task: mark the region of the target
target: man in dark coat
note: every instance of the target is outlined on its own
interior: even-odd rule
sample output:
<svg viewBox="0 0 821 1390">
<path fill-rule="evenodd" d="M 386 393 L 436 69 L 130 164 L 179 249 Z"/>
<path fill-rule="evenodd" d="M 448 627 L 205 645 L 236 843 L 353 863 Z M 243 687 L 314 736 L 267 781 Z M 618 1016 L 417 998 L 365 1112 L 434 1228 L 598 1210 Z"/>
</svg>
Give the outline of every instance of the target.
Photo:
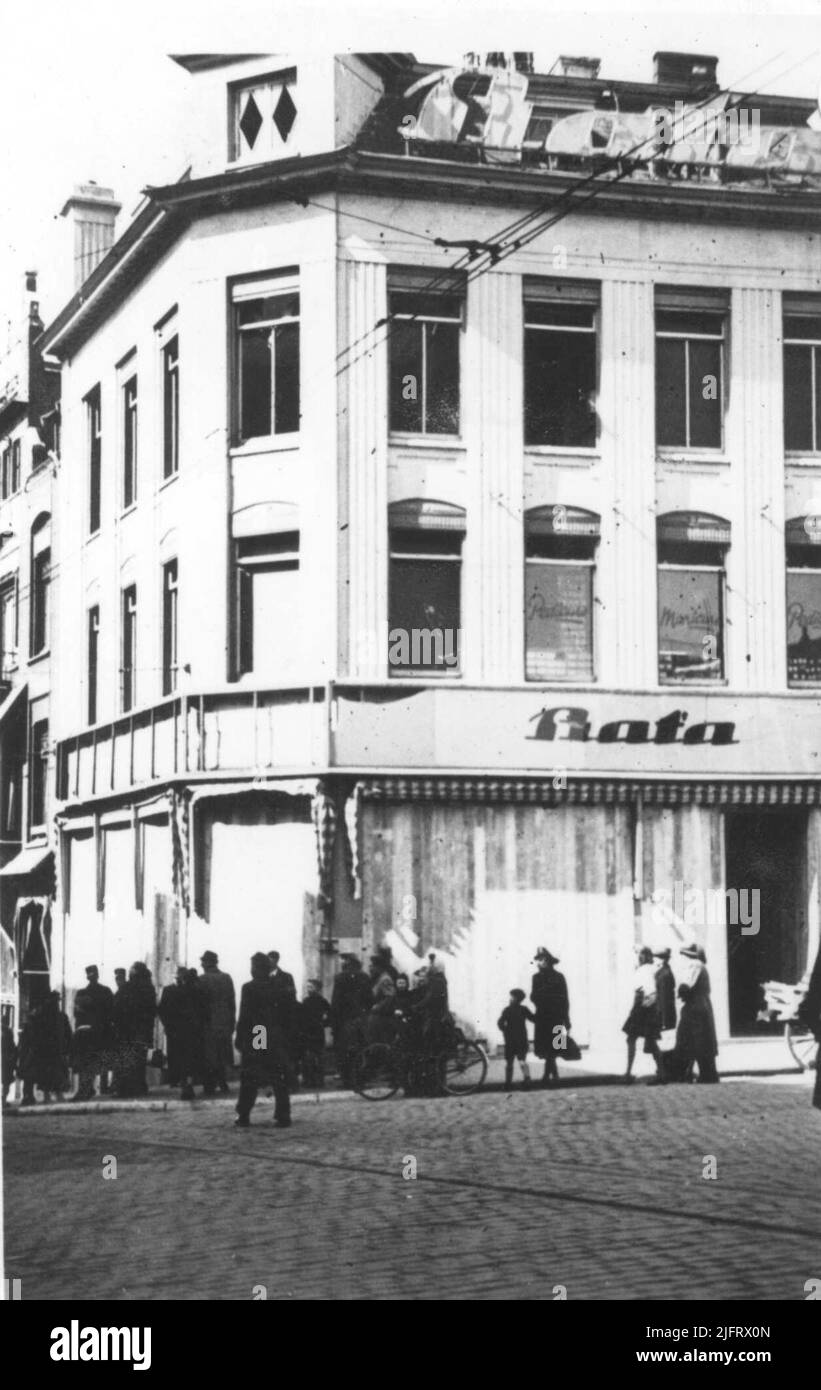
<svg viewBox="0 0 821 1390">
<path fill-rule="evenodd" d="M 352 1086 L 354 1061 L 357 1053 L 364 1043 L 364 1019 L 372 1004 L 372 990 L 370 982 L 362 968 L 361 962 L 353 953 L 342 957 L 342 969 L 335 979 L 331 999 L 331 1023 L 338 1066 L 343 1086 L 348 1089 Z"/>
<path fill-rule="evenodd" d="M 531 1000 L 535 1009 L 534 1053 L 546 1063 L 540 1084 L 546 1086 L 558 1081 L 557 1053 L 561 1048 L 570 1030 L 568 990 L 565 977 L 554 968 L 559 961 L 544 946 L 536 952 L 537 972 L 532 978 Z"/>
<path fill-rule="evenodd" d="M 46 1104 L 54 1091 L 60 1100 L 69 1085 L 69 1066 L 71 1054 L 72 1032 L 68 1018 L 60 1007 L 60 994 L 54 990 L 31 1012 L 22 1033 L 20 1045 L 19 1074 L 23 1082 L 22 1105 L 35 1105 L 34 1086 L 40 1087 Z"/>
<path fill-rule="evenodd" d="M 79 1087 L 74 1099 L 78 1101 L 94 1098 L 94 1078 L 101 1073 L 113 1040 L 113 995 L 109 988 L 99 983 L 99 971 L 97 965 L 91 965 L 85 969 L 87 984 L 75 995 L 74 1012 L 75 1027 L 74 1044 L 74 1065 L 79 1074 Z"/>
<path fill-rule="evenodd" d="M 135 961 L 129 972 L 129 977 L 124 987 L 123 1014 L 124 1042 L 125 1057 L 119 1092 L 121 1096 L 138 1096 L 147 1094 L 146 1068 L 149 1051 L 153 1048 L 156 1010 L 156 994 L 150 970 L 142 961 Z"/>
<path fill-rule="evenodd" d="M 260 1086 L 272 1085 L 275 1099 L 274 1121 L 279 1128 L 291 1125 L 289 1088 L 290 1058 L 288 1044 L 294 1028 L 295 998 L 288 990 L 277 986 L 270 978 L 270 960 L 266 954 L 259 952 L 251 957 L 251 980 L 242 986 L 235 1042 L 241 1057 L 240 1089 L 237 1105 L 237 1127 L 247 1127 Z"/>
<path fill-rule="evenodd" d="M 657 1003 L 659 1011 L 661 1030 L 666 1031 L 676 1027 L 677 1019 L 677 1013 L 675 997 L 675 978 L 670 965 L 671 952 L 668 947 L 653 953 L 654 957 L 660 960 L 661 964 L 656 972 Z"/>
<path fill-rule="evenodd" d="M 176 983 L 165 988 L 162 993 L 158 1012 L 166 1034 L 169 1083 L 181 1083 L 181 1100 L 194 1100 L 193 1082 L 202 1078 L 203 1057 L 205 1050 L 205 1035 L 209 1019 L 209 1000 L 199 987 L 199 978 L 194 970 L 179 965 L 176 975 Z"/>
<path fill-rule="evenodd" d="M 819 950 L 812 972 L 807 993 L 802 1001 L 798 1012 L 799 1020 L 813 1032 L 820 1045 L 821 1043 L 821 948 Z M 820 1049 L 816 1061 L 816 1073 L 812 1105 L 821 1110 L 821 1051 Z"/>
<path fill-rule="evenodd" d="M 218 968 L 218 955 L 207 949 L 201 958 L 202 973 L 196 981 L 205 1001 L 208 1020 L 204 1035 L 204 1055 L 201 1065 L 204 1083 L 203 1094 L 212 1096 L 218 1087 L 222 1094 L 228 1093 L 228 1068 L 234 1065 L 233 1044 L 232 1040 L 236 1021 L 236 1002 L 234 985 L 231 976 Z"/>
<path fill-rule="evenodd" d="M 321 980 L 309 979 L 307 983 L 307 994 L 299 1007 L 298 1028 L 302 1078 L 303 1084 L 309 1087 L 318 1088 L 324 1085 L 325 1029 L 330 1020 L 330 1005 L 321 992 Z"/>
</svg>

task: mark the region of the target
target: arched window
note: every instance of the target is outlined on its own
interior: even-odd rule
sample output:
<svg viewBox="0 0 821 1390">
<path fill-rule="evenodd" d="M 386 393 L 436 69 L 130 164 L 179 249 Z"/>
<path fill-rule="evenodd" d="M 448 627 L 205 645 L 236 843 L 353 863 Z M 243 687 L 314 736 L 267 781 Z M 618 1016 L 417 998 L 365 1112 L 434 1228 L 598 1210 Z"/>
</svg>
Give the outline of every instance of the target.
<svg viewBox="0 0 821 1390">
<path fill-rule="evenodd" d="M 600 533 L 600 518 L 596 513 L 565 505 L 549 505 L 530 509 L 525 516 L 525 674 L 526 680 L 584 682 L 594 680 L 594 612 L 595 555 Z"/>
<path fill-rule="evenodd" d="M 49 639 L 49 595 L 51 552 L 50 547 L 50 516 L 44 512 L 34 522 L 31 532 L 30 567 L 30 658 L 36 657 L 47 650 Z"/>
<path fill-rule="evenodd" d="M 662 515 L 657 520 L 658 583 L 658 667 L 660 684 L 721 681 L 725 676 L 724 613 L 725 559 L 731 538 L 730 523 L 717 516 L 695 512 L 676 512 Z"/>
<path fill-rule="evenodd" d="M 465 511 L 450 503 L 435 500 L 409 499 L 389 506 L 389 675 L 436 674 L 458 674 L 461 656 L 461 562 L 465 528 Z"/>
</svg>

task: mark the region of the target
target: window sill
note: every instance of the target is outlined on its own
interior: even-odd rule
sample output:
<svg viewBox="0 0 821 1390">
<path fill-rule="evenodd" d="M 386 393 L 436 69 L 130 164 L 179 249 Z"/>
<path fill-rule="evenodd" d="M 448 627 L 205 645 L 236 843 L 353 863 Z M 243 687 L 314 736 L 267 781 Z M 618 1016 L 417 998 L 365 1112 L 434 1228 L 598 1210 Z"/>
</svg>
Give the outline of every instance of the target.
<svg viewBox="0 0 821 1390">
<path fill-rule="evenodd" d="M 179 469 L 168 476 L 163 478 L 159 483 L 156 491 L 161 492 L 175 482 L 176 482 L 179 477 Z"/>
<path fill-rule="evenodd" d="M 421 681 L 432 681 L 439 682 L 449 680 L 459 682 L 462 678 L 462 673 L 456 670 L 451 670 L 438 672 L 428 669 L 402 669 L 400 673 L 394 668 L 389 668 L 388 679 L 391 683 L 407 682 L 417 684 Z"/>
<path fill-rule="evenodd" d="M 46 648 L 28 657 L 27 665 L 30 667 L 47 659 L 50 657 L 50 648 Z"/>
<path fill-rule="evenodd" d="M 138 504 L 136 500 L 121 511 L 120 516 L 121 520 L 135 512 Z"/>
<path fill-rule="evenodd" d="M 717 681 L 703 682 L 680 680 L 658 681 L 658 690 L 684 689 L 691 690 L 700 694 L 730 688 L 730 681 L 725 678 Z"/>
<path fill-rule="evenodd" d="M 587 459 L 596 460 L 602 457 L 598 446 L 586 446 L 525 444 L 525 453 L 529 455 L 552 457 L 579 457 Z"/>
<path fill-rule="evenodd" d="M 405 447 L 409 446 L 440 451 L 447 449 L 465 452 L 466 446 L 461 436 L 442 434 L 389 433 L 389 446 Z"/>
<path fill-rule="evenodd" d="M 229 453 L 232 458 L 240 458 L 249 456 L 279 452 L 297 451 L 300 446 L 300 432 L 291 432 L 272 436 L 255 438 L 230 448 Z"/>
<path fill-rule="evenodd" d="M 821 466 L 821 452 L 805 451 L 785 451 L 785 463 L 800 466 L 816 467 Z"/>
<path fill-rule="evenodd" d="M 680 464 L 706 464 L 714 466 L 730 466 L 730 460 L 723 450 L 712 451 L 708 450 L 660 447 L 656 447 L 656 457 L 658 462 Z"/>
</svg>

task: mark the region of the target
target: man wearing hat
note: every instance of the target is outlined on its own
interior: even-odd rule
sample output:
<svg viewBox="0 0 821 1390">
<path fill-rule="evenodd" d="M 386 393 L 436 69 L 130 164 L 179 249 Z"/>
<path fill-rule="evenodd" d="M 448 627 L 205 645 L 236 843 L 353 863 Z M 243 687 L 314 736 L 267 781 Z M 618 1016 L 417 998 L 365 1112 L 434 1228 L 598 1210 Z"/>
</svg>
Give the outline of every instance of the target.
<svg viewBox="0 0 821 1390">
<path fill-rule="evenodd" d="M 668 947 L 653 952 L 654 959 L 661 961 L 655 976 L 661 1030 L 669 1030 L 675 1028 L 677 1020 L 677 1012 L 675 998 L 675 979 L 670 965 L 671 951 Z"/>
<path fill-rule="evenodd" d="M 242 986 L 236 1033 L 236 1046 L 241 1055 L 241 1071 L 236 1124 L 239 1128 L 249 1127 L 251 1114 L 260 1086 L 273 1086 L 275 1104 L 274 1121 L 279 1128 L 291 1125 L 288 1079 L 289 1063 L 287 1043 L 292 1024 L 293 1003 L 288 995 L 277 991 L 270 978 L 270 960 L 264 952 L 257 952 L 251 958 L 251 980 Z"/>
<path fill-rule="evenodd" d="M 204 1039 L 204 1055 L 202 1059 L 203 1095 L 214 1095 L 217 1088 L 225 1095 L 228 1091 L 228 1068 L 234 1064 L 232 1037 L 236 1020 L 236 1000 L 232 977 L 218 968 L 218 955 L 211 950 L 206 950 L 201 957 L 202 973 L 197 979 L 197 986 L 207 1005 Z"/>
<path fill-rule="evenodd" d="M 351 952 L 341 957 L 341 972 L 335 977 L 331 999 L 331 1023 L 338 1066 L 343 1086 L 350 1089 L 353 1082 L 353 1065 L 357 1052 L 364 1043 L 364 1021 L 372 1002 L 372 987 L 369 979 L 363 971 L 360 959 Z"/>
<path fill-rule="evenodd" d="M 545 947 L 539 947 L 534 958 L 538 968 L 532 979 L 531 1000 L 535 1009 L 534 1053 L 546 1063 L 540 1085 L 547 1086 L 558 1081 L 557 1053 L 570 1030 L 568 990 L 565 977 L 554 968 L 560 962 Z"/>
</svg>

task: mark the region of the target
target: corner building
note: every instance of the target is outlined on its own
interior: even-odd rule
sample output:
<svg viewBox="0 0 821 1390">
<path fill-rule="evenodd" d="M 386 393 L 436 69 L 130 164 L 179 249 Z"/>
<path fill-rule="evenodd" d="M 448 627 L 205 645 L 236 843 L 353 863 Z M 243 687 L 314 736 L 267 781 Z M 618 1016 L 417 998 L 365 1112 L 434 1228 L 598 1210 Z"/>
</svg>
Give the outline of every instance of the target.
<svg viewBox="0 0 821 1390">
<path fill-rule="evenodd" d="M 149 190 L 144 207 L 43 336 L 44 352 L 62 363 L 63 452 L 56 487 L 60 572 L 51 695 L 61 927 L 52 969 L 72 994 L 90 958 L 105 972 L 143 957 L 161 984 L 208 946 L 239 980 L 252 950 L 277 946 L 298 984 L 317 972 L 329 986 L 339 952 L 386 941 L 408 971 L 434 949 L 446 967 L 456 1014 L 490 1040 L 509 988 L 528 985 L 535 946 L 548 943 L 567 974 L 579 1042 L 612 1044 L 629 1005 L 635 946 L 700 938 L 708 953 L 720 1036 L 754 1032 L 761 981 L 800 978 L 818 943 L 821 851 L 818 696 L 821 679 L 821 482 L 821 187 L 811 153 L 776 167 L 735 167 L 725 146 L 626 163 L 620 129 L 649 108 L 721 97 L 713 60 L 659 53 L 654 83 L 604 82 L 595 63 L 562 58 L 550 75 L 533 74 L 526 53 L 443 74 L 407 55 L 178 58 L 190 74 L 194 158 L 180 182 Z M 760 931 L 675 910 L 682 891 L 760 890 Z M 814 102 L 734 94 L 737 108 L 758 110 L 767 150 L 780 128 L 799 149 Z M 532 216 L 533 238 L 503 228 Z"/>
</svg>

